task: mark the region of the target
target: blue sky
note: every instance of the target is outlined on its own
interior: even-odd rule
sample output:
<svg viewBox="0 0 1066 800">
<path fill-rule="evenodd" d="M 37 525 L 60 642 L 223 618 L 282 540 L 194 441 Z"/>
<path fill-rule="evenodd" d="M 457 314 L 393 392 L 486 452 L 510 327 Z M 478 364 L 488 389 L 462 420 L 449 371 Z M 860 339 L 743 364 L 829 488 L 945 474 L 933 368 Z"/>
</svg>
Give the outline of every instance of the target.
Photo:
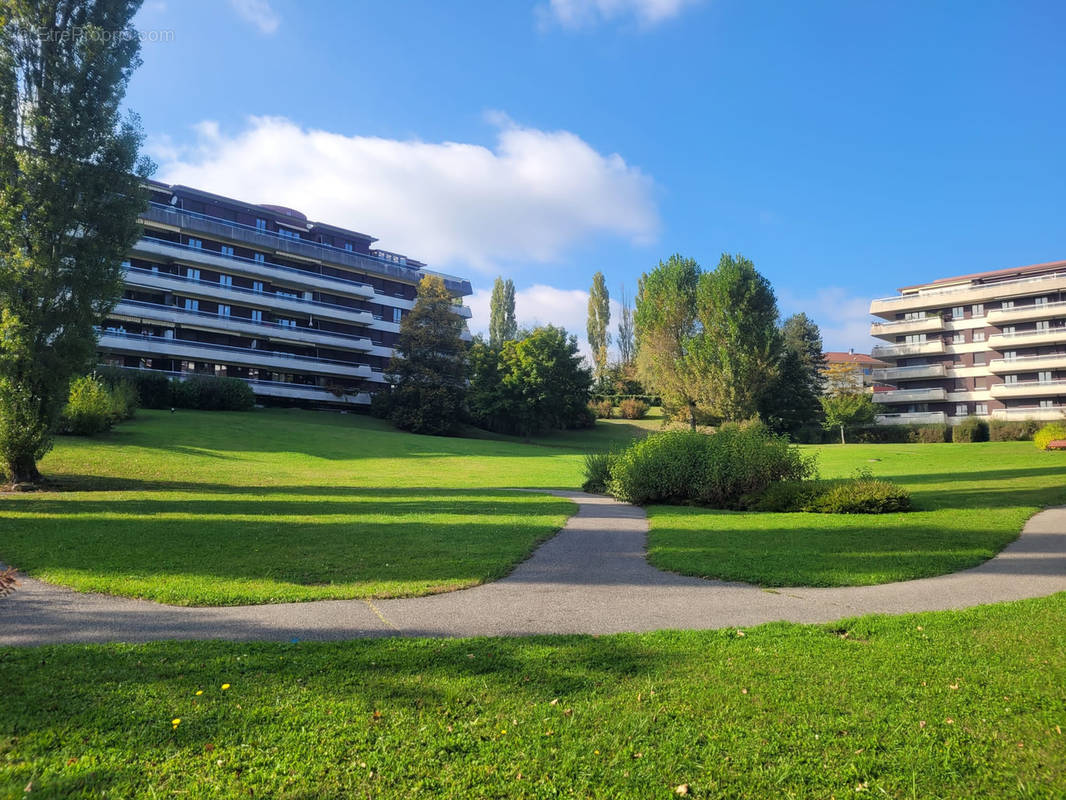
<svg viewBox="0 0 1066 800">
<path fill-rule="evenodd" d="M 742 2 L 738 0 L 516 0 L 488 2 L 224 0 L 147 0 L 136 22 L 142 31 L 170 30 L 166 41 L 146 41 L 126 100 L 141 117 L 159 177 L 256 201 L 294 206 L 323 221 L 347 225 L 380 237 L 379 244 L 473 279 L 477 316 L 496 273 L 516 280 L 520 322 L 558 322 L 583 336 L 584 295 L 594 271 L 603 269 L 613 293 L 676 250 L 712 268 L 723 251 L 742 252 L 774 283 L 783 313 L 805 310 L 822 326 L 827 349 L 866 348 L 867 302 L 909 283 L 955 274 L 1066 258 L 1066 61 L 1060 56 L 1066 6 L 1057 2 Z"/>
</svg>

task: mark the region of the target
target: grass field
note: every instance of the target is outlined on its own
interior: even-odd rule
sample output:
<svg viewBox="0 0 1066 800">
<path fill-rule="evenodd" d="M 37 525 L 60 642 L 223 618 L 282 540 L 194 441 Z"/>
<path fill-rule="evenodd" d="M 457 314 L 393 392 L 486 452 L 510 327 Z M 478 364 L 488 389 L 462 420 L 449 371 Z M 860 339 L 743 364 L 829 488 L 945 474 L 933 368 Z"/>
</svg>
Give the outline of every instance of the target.
<svg viewBox="0 0 1066 800">
<path fill-rule="evenodd" d="M 911 489 L 915 512 L 881 515 L 750 514 L 664 506 L 650 508 L 649 560 L 658 567 L 686 574 L 750 582 L 768 586 L 799 585 L 830 586 L 875 584 L 941 574 L 974 566 L 994 555 L 1017 536 L 1027 518 L 1044 506 L 1066 503 L 1066 460 L 1061 453 L 1040 452 L 1029 442 L 1000 443 L 824 446 L 806 449 L 817 452 L 824 477 L 846 476 L 863 467 Z"/>
<path fill-rule="evenodd" d="M 330 798 L 363 797 L 672 797 L 681 783 L 697 798 L 1060 798 L 1066 795 L 1066 594 L 1050 598 L 954 612 L 863 619 L 827 627 L 775 624 L 738 631 L 528 639 L 400 640 L 286 644 L 166 643 L 137 646 L 66 646 L 0 651 L 0 797 L 215 797 Z"/>
<path fill-rule="evenodd" d="M 337 598 L 408 596 L 466 587 L 501 577 L 564 523 L 574 504 L 546 496 L 506 491 L 506 487 L 578 487 L 586 451 L 619 447 L 658 426 L 658 420 L 601 422 L 591 431 L 564 432 L 528 441 L 488 435 L 449 439 L 402 434 L 371 418 L 290 410 L 259 411 L 246 413 L 140 411 L 138 418 L 97 439 L 61 438 L 41 467 L 64 491 L 0 497 L 0 558 L 34 576 L 81 590 L 148 598 L 178 605 L 225 605 Z M 1043 505 L 1066 502 L 1066 458 L 1038 451 L 1029 443 L 830 446 L 817 448 L 824 476 L 844 476 L 863 466 L 910 487 L 918 512 L 874 517 L 797 514 L 739 514 L 671 507 L 652 507 L 649 558 L 666 570 L 773 585 L 841 585 L 870 584 L 949 572 L 982 562 L 1015 537 L 1027 517 Z"/>
</svg>

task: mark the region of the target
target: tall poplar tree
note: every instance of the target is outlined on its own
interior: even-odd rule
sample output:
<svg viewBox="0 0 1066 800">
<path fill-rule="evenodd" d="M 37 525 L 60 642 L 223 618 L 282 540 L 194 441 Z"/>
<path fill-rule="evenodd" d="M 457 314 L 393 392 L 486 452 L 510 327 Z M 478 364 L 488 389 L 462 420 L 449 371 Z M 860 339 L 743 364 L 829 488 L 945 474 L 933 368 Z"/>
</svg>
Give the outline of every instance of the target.
<svg viewBox="0 0 1066 800">
<path fill-rule="evenodd" d="M 495 280 L 490 302 L 490 315 L 489 336 L 490 344 L 495 347 L 501 347 L 504 342 L 516 339 L 518 328 L 516 319 L 515 300 L 515 288 L 512 279 L 503 280 L 499 275 Z"/>
<path fill-rule="evenodd" d="M 608 349 L 611 339 L 609 330 L 610 320 L 610 298 L 603 272 L 597 271 L 593 277 L 593 282 L 589 292 L 587 326 L 587 338 L 592 352 L 596 378 L 601 380 L 607 367 L 608 359 Z"/>
<path fill-rule="evenodd" d="M 0 455 L 12 484 L 40 479 L 36 463 L 47 450 L 72 377 L 93 367 L 96 351 L 95 329 L 122 294 L 122 260 L 139 235 L 137 216 L 147 202 L 140 181 L 150 173 L 150 162 L 137 156 L 142 136 L 137 116 L 119 112 L 131 74 L 139 64 L 139 38 L 131 22 L 141 0 L 0 0 L 0 289 Z"/>
<path fill-rule="evenodd" d="M 621 291 L 621 318 L 618 324 L 618 337 L 617 341 L 619 350 L 620 362 L 624 367 L 628 367 L 633 363 L 636 353 L 635 340 L 634 311 L 623 284 Z"/>
</svg>

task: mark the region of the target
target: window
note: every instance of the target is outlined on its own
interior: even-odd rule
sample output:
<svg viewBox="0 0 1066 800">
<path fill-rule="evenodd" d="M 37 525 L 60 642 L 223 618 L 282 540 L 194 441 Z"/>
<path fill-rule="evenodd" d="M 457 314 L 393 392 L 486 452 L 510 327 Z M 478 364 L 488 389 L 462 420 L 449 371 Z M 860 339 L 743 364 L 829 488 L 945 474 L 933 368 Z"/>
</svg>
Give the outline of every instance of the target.
<svg viewBox="0 0 1066 800">
<path fill-rule="evenodd" d="M 279 297 L 288 298 L 298 298 L 298 294 L 295 292 L 290 292 L 279 289 L 275 289 L 275 295 Z"/>
<path fill-rule="evenodd" d="M 187 243 L 190 248 L 198 249 L 202 249 L 202 240 L 195 238 L 190 237 Z"/>
<path fill-rule="evenodd" d="M 916 344 L 925 343 L 927 340 L 927 334 L 921 333 L 923 334 L 910 334 L 905 337 L 905 342 L 909 344 Z"/>
<path fill-rule="evenodd" d="M 257 230 L 263 231 L 267 231 L 267 220 L 262 218 L 257 218 L 255 222 L 255 226 Z"/>
<path fill-rule="evenodd" d="M 223 304 L 218 304 L 218 315 L 220 316 L 229 317 L 231 314 L 231 306 Z"/>
<path fill-rule="evenodd" d="M 975 404 L 975 414 L 980 415 L 988 415 L 988 407 L 987 403 L 979 402 Z"/>
<path fill-rule="evenodd" d="M 964 309 L 963 305 L 958 307 L 952 307 L 952 319 L 960 319 L 964 318 Z"/>
<path fill-rule="evenodd" d="M 952 340 L 953 344 L 961 344 L 965 343 L 965 333 L 961 331 L 953 334 Z"/>
<path fill-rule="evenodd" d="M 300 233 L 296 231 L 289 230 L 279 226 L 278 233 L 280 237 L 285 238 L 300 239 L 301 237 Z"/>
<path fill-rule="evenodd" d="M 219 276 L 219 285 L 225 287 L 232 287 L 232 276 L 221 274 Z"/>
<path fill-rule="evenodd" d="M 1042 297 L 1036 297 L 1034 300 L 1034 306 L 1039 306 L 1048 305 L 1048 297 L 1044 296 Z"/>
<path fill-rule="evenodd" d="M 1014 308 L 1014 300 L 1005 300 L 1001 302 L 1001 309 L 1010 309 Z"/>
<path fill-rule="evenodd" d="M 986 337 L 985 331 L 981 330 L 974 330 L 972 334 L 972 342 L 981 342 L 985 341 Z"/>
<path fill-rule="evenodd" d="M 226 245 L 220 245 L 220 251 L 221 255 L 230 257 L 234 257 L 234 247 Z"/>
<path fill-rule="evenodd" d="M 1040 371 L 1038 374 L 1038 382 L 1043 383 L 1050 383 L 1052 380 L 1052 371 Z"/>
<path fill-rule="evenodd" d="M 296 328 L 296 322 L 294 319 L 278 318 L 277 321 L 278 326 Z"/>
<path fill-rule="evenodd" d="M 345 242 L 344 245 L 344 249 L 349 252 L 353 251 L 353 246 L 351 242 Z"/>
<path fill-rule="evenodd" d="M 200 270 L 195 268 L 187 268 L 186 275 L 187 279 L 196 281 L 200 280 Z"/>
<path fill-rule="evenodd" d="M 198 299 L 184 298 L 184 309 L 188 311 L 198 311 Z"/>
<path fill-rule="evenodd" d="M 955 416 L 966 416 L 968 413 L 968 404 L 964 403 L 956 404 L 955 411 Z"/>
<path fill-rule="evenodd" d="M 1002 355 L 1004 360 L 1014 360 L 1017 356 L 1017 351 L 1004 351 Z"/>
<path fill-rule="evenodd" d="M 1035 325 L 1035 330 L 1038 332 L 1047 332 L 1050 328 L 1050 322 L 1046 320 L 1037 321 Z"/>
<path fill-rule="evenodd" d="M 1004 383 L 1008 385 L 1013 385 L 1018 383 L 1018 375 L 1014 374 L 1009 374 L 1004 376 Z"/>
<path fill-rule="evenodd" d="M 393 323 L 400 323 L 402 320 L 402 310 L 399 308 L 393 308 Z"/>
<path fill-rule="evenodd" d="M 971 309 L 971 316 L 975 318 L 984 317 L 985 313 L 983 304 L 974 304 Z"/>
<path fill-rule="evenodd" d="M 926 311 L 917 311 L 915 312 L 906 312 L 904 319 L 908 321 L 926 319 Z"/>
<path fill-rule="evenodd" d="M 261 263 L 259 264 L 265 263 L 265 254 L 258 252 L 253 252 L 253 260 L 257 263 Z"/>
<path fill-rule="evenodd" d="M 254 322 L 262 322 L 262 311 L 254 308 L 251 312 L 251 320 Z"/>
<path fill-rule="evenodd" d="M 174 329 L 164 329 L 164 339 L 174 339 Z"/>
<path fill-rule="evenodd" d="M 1007 335 L 1013 335 L 1016 330 L 1015 326 L 1011 325 L 1003 326 L 1002 330 L 1002 334 Z"/>
<path fill-rule="evenodd" d="M 985 365 L 985 353 L 981 352 L 977 352 L 973 354 L 972 363 L 974 366 Z"/>
<path fill-rule="evenodd" d="M 262 293 L 264 289 L 263 281 L 253 281 L 252 288 L 254 292 L 258 293 Z"/>
<path fill-rule="evenodd" d="M 1054 407 L 1054 400 L 1050 399 L 1041 399 L 1039 403 L 1041 409 L 1042 408 L 1049 409 Z"/>
<path fill-rule="evenodd" d="M 973 380 L 973 386 L 974 390 L 982 390 L 986 388 L 986 383 L 984 377 L 975 377 Z"/>
</svg>

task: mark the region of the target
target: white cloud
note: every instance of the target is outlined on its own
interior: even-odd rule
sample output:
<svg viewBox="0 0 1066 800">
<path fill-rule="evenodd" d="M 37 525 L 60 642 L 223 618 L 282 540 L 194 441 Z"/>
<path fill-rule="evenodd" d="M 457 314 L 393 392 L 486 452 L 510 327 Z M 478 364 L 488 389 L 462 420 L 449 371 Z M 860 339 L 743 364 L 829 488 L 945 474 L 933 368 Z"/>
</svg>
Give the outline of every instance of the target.
<svg viewBox="0 0 1066 800">
<path fill-rule="evenodd" d="M 345 135 L 301 127 L 282 117 L 253 117 L 245 130 L 229 136 L 210 120 L 196 126 L 197 144 L 178 153 L 167 139 L 148 151 L 160 162 L 159 178 L 254 202 L 279 204 L 298 209 L 314 219 L 362 231 L 381 238 L 381 246 L 440 266 L 457 265 L 488 273 L 502 262 L 550 262 L 589 236 L 608 234 L 645 244 L 653 239 L 659 226 L 651 179 L 616 154 L 601 154 L 574 133 L 521 127 L 496 114 L 497 140 L 494 148 L 455 142 L 434 143 Z"/>
<path fill-rule="evenodd" d="M 589 296 L 587 291 L 562 289 L 544 284 L 535 284 L 526 288 L 517 290 L 515 303 L 516 317 L 520 328 L 529 328 L 549 324 L 565 328 L 567 332 L 576 336 L 582 353 L 588 359 L 591 353 L 586 336 L 586 326 Z M 486 334 L 488 330 L 491 289 L 479 288 L 463 302 L 473 310 L 469 326 L 471 332 Z M 621 311 L 617 301 L 612 300 L 610 331 L 613 343 Z"/>
<path fill-rule="evenodd" d="M 228 0 L 231 6 L 241 18 L 255 26 L 262 34 L 269 35 L 275 33 L 280 24 L 280 17 L 271 6 L 268 0 Z"/>
<path fill-rule="evenodd" d="M 824 351 L 847 351 L 852 347 L 856 352 L 869 353 L 875 341 L 870 335 L 871 317 L 869 313 L 870 298 L 854 295 L 844 288 L 828 287 L 816 290 L 813 294 L 799 294 L 784 290 L 778 291 L 778 298 L 783 317 L 803 311 L 820 327 Z"/>
<path fill-rule="evenodd" d="M 574 29 L 588 26 L 603 21 L 613 21 L 618 19 L 633 18 L 642 26 L 649 27 L 679 15 L 686 7 L 696 4 L 702 0 L 549 0 L 548 4 L 538 8 L 542 18 L 552 19 L 564 27 Z"/>
</svg>

